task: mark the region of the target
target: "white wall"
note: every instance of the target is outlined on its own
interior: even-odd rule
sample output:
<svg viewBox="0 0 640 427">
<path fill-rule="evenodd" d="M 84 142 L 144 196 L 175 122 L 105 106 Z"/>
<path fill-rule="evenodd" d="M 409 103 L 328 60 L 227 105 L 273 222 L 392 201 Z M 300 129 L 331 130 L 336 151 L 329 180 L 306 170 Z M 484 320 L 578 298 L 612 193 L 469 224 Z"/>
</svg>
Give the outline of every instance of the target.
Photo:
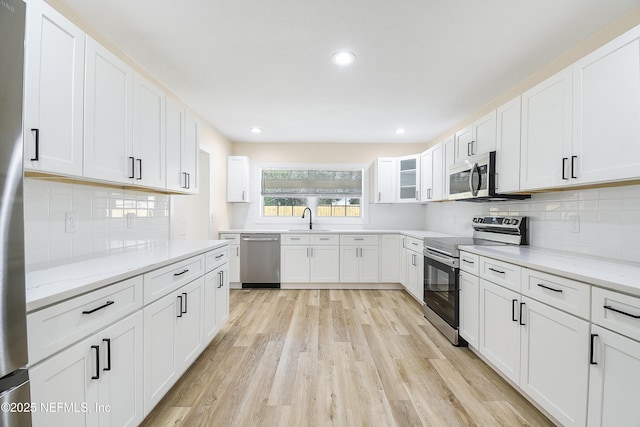
<svg viewBox="0 0 640 427">
<path fill-rule="evenodd" d="M 472 235 L 471 220 L 475 214 L 508 215 L 529 216 L 530 226 L 529 233 L 531 246 L 597 256 L 626 261 L 640 262 L 640 185 L 625 186 L 595 189 L 560 191 L 533 195 L 531 199 L 521 201 L 489 203 L 485 204 L 465 202 L 449 202 L 428 204 L 426 211 L 426 228 L 458 235 Z M 580 230 L 577 234 L 570 231 L 570 220 L 573 215 L 579 215 Z"/>
</svg>

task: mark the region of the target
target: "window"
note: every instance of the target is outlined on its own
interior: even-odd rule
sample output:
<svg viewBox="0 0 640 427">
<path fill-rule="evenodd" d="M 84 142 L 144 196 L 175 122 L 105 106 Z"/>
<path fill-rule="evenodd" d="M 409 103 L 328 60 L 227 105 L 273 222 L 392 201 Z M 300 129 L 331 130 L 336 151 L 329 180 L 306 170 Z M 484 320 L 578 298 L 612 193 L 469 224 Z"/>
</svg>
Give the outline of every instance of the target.
<svg viewBox="0 0 640 427">
<path fill-rule="evenodd" d="M 362 218 L 361 202 L 362 198 L 363 176 L 363 169 L 342 169 L 334 168 L 328 169 L 264 168 L 261 173 L 262 217 L 301 217 L 305 207 L 310 207 L 318 217 Z"/>
</svg>

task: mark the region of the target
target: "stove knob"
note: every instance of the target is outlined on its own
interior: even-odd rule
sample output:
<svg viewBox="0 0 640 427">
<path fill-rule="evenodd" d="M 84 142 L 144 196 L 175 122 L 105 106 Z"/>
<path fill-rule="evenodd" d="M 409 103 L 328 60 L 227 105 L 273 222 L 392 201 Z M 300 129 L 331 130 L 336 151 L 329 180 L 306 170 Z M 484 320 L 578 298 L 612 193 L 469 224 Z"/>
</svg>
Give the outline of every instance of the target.
<svg viewBox="0 0 640 427">
<path fill-rule="evenodd" d="M 504 218 L 503 224 L 508 225 L 511 223 L 511 220 L 507 218 L 505 220 Z"/>
<path fill-rule="evenodd" d="M 519 221 L 518 219 L 514 219 L 513 221 L 512 219 L 512 225 L 518 225 Z"/>
</svg>

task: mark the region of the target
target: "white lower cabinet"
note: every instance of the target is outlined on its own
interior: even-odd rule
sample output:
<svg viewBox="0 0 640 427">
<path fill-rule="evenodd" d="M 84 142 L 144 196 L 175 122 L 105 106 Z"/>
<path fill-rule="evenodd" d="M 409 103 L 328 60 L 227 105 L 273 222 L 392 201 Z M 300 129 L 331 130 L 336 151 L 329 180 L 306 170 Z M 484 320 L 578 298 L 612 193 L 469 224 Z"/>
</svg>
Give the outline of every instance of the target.
<svg viewBox="0 0 640 427">
<path fill-rule="evenodd" d="M 405 259 L 406 265 L 406 279 L 405 288 L 419 301 L 423 303 L 424 301 L 424 294 L 423 290 L 424 286 L 423 282 L 424 280 L 423 255 L 414 251 L 409 249 L 405 249 L 406 253 Z"/>
<path fill-rule="evenodd" d="M 204 286 L 204 306 L 205 308 L 203 318 L 204 344 L 207 345 L 213 339 L 220 329 L 224 322 L 228 319 L 229 313 L 228 305 L 229 297 L 229 265 L 224 265 L 206 274 Z"/>
<path fill-rule="evenodd" d="M 47 413 L 39 406 L 37 411 L 32 413 L 34 426 L 64 425 L 109 426 L 137 426 L 143 419 L 143 325 L 142 312 L 138 311 L 98 333 L 77 343 L 30 369 L 32 401 L 39 405 L 43 404 L 50 409 Z M 67 406 L 58 408 L 57 402 Z"/>
<path fill-rule="evenodd" d="M 478 338 L 479 328 L 479 305 L 480 285 L 478 277 L 461 270 L 459 279 L 460 287 L 459 325 L 459 333 L 461 337 L 465 339 L 470 346 L 474 348 L 478 348 L 479 342 Z"/>
<path fill-rule="evenodd" d="M 286 283 L 338 283 L 340 271 L 340 252 L 338 235 L 317 235 L 302 234 L 298 235 L 288 235 L 283 238 L 283 243 L 281 247 L 281 282 Z"/>
<path fill-rule="evenodd" d="M 339 281 L 345 283 L 377 283 L 379 280 L 378 264 L 379 254 L 379 246 L 364 246 L 360 247 L 354 246 L 340 246 L 340 272 Z"/>
<path fill-rule="evenodd" d="M 637 426 L 640 421 L 640 409 L 637 386 L 640 382 L 640 343 L 596 325 L 592 325 L 593 354 L 591 354 L 588 415 L 588 427 L 611 426 Z"/>
<path fill-rule="evenodd" d="M 401 262 L 401 239 L 400 235 L 390 235 L 381 235 L 380 244 L 380 282 L 385 283 L 398 283 L 401 279 L 401 266 L 405 266 Z"/>
</svg>

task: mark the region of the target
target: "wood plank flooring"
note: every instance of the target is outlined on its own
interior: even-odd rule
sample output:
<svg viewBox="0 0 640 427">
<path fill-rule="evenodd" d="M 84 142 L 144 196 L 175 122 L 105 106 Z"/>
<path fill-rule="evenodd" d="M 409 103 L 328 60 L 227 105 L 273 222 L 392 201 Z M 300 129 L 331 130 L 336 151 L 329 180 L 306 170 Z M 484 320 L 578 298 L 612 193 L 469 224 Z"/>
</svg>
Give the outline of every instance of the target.
<svg viewBox="0 0 640 427">
<path fill-rule="evenodd" d="M 553 424 L 467 348 L 455 348 L 423 318 L 420 305 L 402 290 L 252 290 L 231 290 L 229 321 L 211 344 L 146 419 L 144 426 L 444 426 L 549 426 Z"/>
</svg>

